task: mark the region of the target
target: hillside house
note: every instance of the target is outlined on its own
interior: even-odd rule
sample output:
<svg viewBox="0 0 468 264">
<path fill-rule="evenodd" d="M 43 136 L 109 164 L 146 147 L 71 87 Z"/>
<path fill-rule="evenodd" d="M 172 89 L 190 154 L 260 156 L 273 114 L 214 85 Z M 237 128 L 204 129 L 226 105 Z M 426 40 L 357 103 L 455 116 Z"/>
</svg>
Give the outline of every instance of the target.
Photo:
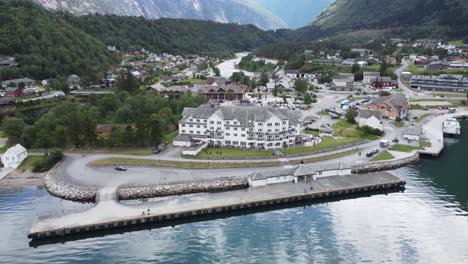
<svg viewBox="0 0 468 264">
<path fill-rule="evenodd" d="M 15 169 L 19 167 L 24 160 L 28 157 L 28 153 L 26 149 L 22 145 L 18 144 L 10 148 L 1 156 L 1 160 L 5 168 L 13 168 Z"/>
</svg>

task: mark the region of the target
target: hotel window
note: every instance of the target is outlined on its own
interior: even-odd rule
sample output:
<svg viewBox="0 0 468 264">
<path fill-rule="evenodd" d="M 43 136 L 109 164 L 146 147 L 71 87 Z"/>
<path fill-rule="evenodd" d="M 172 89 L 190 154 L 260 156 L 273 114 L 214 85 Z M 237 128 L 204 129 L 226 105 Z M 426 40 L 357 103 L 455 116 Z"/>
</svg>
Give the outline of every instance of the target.
<svg viewBox="0 0 468 264">
<path fill-rule="evenodd" d="M 183 130 L 180 132 L 184 133 L 187 131 Z"/>
<path fill-rule="evenodd" d="M 193 119 L 189 119 L 190 122 L 193 122 Z"/>
<path fill-rule="evenodd" d="M 214 121 L 210 121 L 210 124 L 214 124 Z"/>
<path fill-rule="evenodd" d="M 233 134 L 233 136 L 237 137 L 239 135 L 237 134 Z"/>
<path fill-rule="evenodd" d="M 268 133 L 272 131 L 273 130 L 269 129 L 267 131 Z"/>
<path fill-rule="evenodd" d="M 183 127 L 185 127 L 185 124 L 180 125 Z"/>
<path fill-rule="evenodd" d="M 192 128 L 193 126 L 194 125 L 190 125 L 188 126 Z"/>
<path fill-rule="evenodd" d="M 197 128 L 200 128 L 200 125 L 197 125 Z"/>
<path fill-rule="evenodd" d="M 245 137 L 245 134 L 241 134 L 241 137 Z"/>
<path fill-rule="evenodd" d="M 230 130 L 230 127 L 226 127 L 226 130 Z"/>
<path fill-rule="evenodd" d="M 259 126 L 263 126 L 263 123 L 258 123 Z"/>
<path fill-rule="evenodd" d="M 221 121 L 217 121 L 217 124 L 222 124 L 222 122 Z"/>
<path fill-rule="evenodd" d="M 239 129 L 236 127 L 235 126 L 234 131 L 237 131 Z"/>
<path fill-rule="evenodd" d="M 288 123 L 285 121 L 283 121 L 283 125 L 286 125 Z"/>
<path fill-rule="evenodd" d="M 226 124 L 230 124 L 230 121 L 226 121 Z"/>
<path fill-rule="evenodd" d="M 275 123 L 275 126 L 280 126 L 280 123 Z"/>
<path fill-rule="evenodd" d="M 230 136 L 230 133 L 226 133 L 226 136 Z"/>
<path fill-rule="evenodd" d="M 191 129 L 190 134 L 193 134 L 193 131 Z"/>
<path fill-rule="evenodd" d="M 267 123 L 267 126 L 270 126 L 268 127 L 272 126 L 272 123 Z"/>
<path fill-rule="evenodd" d="M 241 128 L 242 131 L 245 131 L 245 128 Z"/>
</svg>

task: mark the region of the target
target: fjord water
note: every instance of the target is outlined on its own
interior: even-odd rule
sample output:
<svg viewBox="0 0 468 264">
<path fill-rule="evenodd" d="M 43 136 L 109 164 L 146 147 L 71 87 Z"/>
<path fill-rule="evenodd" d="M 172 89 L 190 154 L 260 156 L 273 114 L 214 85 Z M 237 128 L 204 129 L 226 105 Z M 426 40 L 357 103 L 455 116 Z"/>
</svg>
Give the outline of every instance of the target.
<svg viewBox="0 0 468 264">
<path fill-rule="evenodd" d="M 189 263 L 383 263 L 468 263 L 468 122 L 463 122 L 463 134 L 459 143 L 448 146 L 439 159 L 424 160 L 414 165 L 394 171 L 408 182 L 404 193 L 394 193 L 294 208 L 271 211 L 162 228 L 41 246 L 36 248 L 29 247 L 26 236 L 35 218 L 37 210 L 70 210 L 89 206 L 59 200 L 50 196 L 43 189 L 27 188 L 19 190 L 0 190 L 0 263 Z"/>
</svg>

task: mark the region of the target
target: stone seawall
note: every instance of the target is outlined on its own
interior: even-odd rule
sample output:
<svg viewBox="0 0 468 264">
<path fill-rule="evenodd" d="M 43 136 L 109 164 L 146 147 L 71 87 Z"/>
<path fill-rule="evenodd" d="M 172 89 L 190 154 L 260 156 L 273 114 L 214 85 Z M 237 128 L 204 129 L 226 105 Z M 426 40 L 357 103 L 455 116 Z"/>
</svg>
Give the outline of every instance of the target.
<svg viewBox="0 0 468 264">
<path fill-rule="evenodd" d="M 388 161 L 375 162 L 357 165 L 352 166 L 352 173 L 365 173 L 383 171 L 396 169 L 416 162 L 419 161 L 419 152 L 415 152 L 412 156 L 398 160 Z"/>
<path fill-rule="evenodd" d="M 58 163 L 48 172 L 44 178 L 46 188 L 48 192 L 54 196 L 64 199 L 73 201 L 82 202 L 95 202 L 96 199 L 97 189 L 93 188 L 88 188 L 74 184 L 62 178 L 59 172 L 58 173 L 61 163 Z"/>
<path fill-rule="evenodd" d="M 234 179 L 226 178 L 224 179 L 219 179 L 211 181 L 188 183 L 162 185 L 135 187 L 123 187 L 119 188 L 118 193 L 119 199 L 123 200 L 127 200 L 158 197 L 196 193 L 205 192 L 215 192 L 228 191 L 246 188 L 248 188 L 248 182 L 246 178 L 238 178 Z"/>
</svg>

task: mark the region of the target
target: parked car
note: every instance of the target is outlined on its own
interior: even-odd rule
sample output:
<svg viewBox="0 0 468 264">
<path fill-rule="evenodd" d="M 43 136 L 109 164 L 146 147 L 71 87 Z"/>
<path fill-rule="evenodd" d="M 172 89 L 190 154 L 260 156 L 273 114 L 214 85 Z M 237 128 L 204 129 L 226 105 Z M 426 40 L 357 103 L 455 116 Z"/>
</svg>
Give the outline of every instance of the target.
<svg viewBox="0 0 468 264">
<path fill-rule="evenodd" d="M 157 149 L 153 151 L 154 154 L 158 154 L 161 153 L 162 150 L 161 149 Z"/>
<path fill-rule="evenodd" d="M 379 152 L 379 150 L 378 149 L 374 149 L 370 152 L 374 154 L 380 153 Z"/>
<path fill-rule="evenodd" d="M 392 141 L 392 142 L 397 143 L 399 142 L 399 139 L 398 138 L 394 138 Z"/>
<path fill-rule="evenodd" d="M 369 153 L 366 153 L 366 157 L 370 158 L 371 157 L 375 155 L 371 152 L 367 152 Z"/>
<path fill-rule="evenodd" d="M 127 171 L 127 168 L 123 166 L 116 166 L 115 169 L 117 171 Z"/>
<path fill-rule="evenodd" d="M 424 107 L 422 110 L 426 111 L 430 109 L 426 108 L 428 107 Z"/>
<path fill-rule="evenodd" d="M 384 140 L 380 141 L 380 147 L 385 148 L 389 146 L 390 144 L 391 143 L 387 140 Z"/>
</svg>

